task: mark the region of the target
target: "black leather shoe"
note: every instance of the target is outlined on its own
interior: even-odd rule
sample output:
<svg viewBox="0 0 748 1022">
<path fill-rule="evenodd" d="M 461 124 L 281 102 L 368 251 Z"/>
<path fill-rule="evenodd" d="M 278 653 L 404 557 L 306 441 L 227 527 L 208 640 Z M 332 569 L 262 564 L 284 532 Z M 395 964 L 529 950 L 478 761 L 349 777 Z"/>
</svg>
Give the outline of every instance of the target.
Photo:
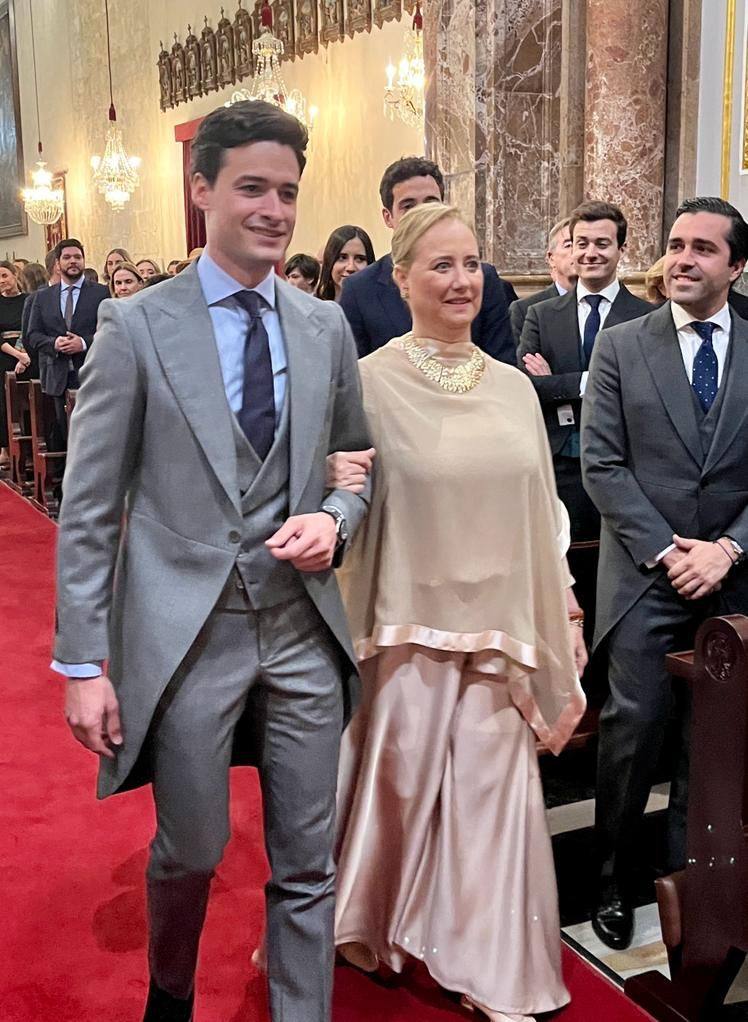
<svg viewBox="0 0 748 1022">
<path fill-rule="evenodd" d="M 634 913 L 631 901 L 623 886 L 615 879 L 602 880 L 592 919 L 593 930 L 602 942 L 612 949 L 621 950 L 628 948 L 632 941 L 634 929 Z"/>
<path fill-rule="evenodd" d="M 187 999 L 180 999 L 173 996 L 161 989 L 151 980 L 146 1008 L 143 1022 L 193 1022 L 194 993 Z"/>
</svg>

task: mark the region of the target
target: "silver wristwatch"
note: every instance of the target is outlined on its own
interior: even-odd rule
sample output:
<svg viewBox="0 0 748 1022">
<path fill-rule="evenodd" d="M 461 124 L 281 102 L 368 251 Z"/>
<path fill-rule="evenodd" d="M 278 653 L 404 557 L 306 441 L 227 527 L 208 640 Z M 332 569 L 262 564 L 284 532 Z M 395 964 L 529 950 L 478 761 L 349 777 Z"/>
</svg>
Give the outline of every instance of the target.
<svg viewBox="0 0 748 1022">
<path fill-rule="evenodd" d="M 348 533 L 346 519 L 342 511 L 337 507 L 330 505 L 323 505 L 320 510 L 330 515 L 335 520 L 336 528 L 337 546 L 340 546 L 348 540 Z"/>
<path fill-rule="evenodd" d="M 745 560 L 746 554 L 742 547 L 732 537 L 726 536 L 726 538 L 730 545 L 735 555 L 735 560 L 733 563 L 736 565 L 741 563 Z"/>
</svg>

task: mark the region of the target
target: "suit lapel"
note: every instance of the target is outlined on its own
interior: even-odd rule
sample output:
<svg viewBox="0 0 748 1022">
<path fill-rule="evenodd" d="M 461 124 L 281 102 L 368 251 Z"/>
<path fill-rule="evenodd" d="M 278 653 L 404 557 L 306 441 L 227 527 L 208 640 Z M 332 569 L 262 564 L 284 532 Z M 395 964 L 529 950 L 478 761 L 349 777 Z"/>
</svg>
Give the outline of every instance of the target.
<svg viewBox="0 0 748 1022">
<path fill-rule="evenodd" d="M 556 307 L 558 311 L 558 334 L 555 327 L 553 337 L 554 359 L 553 368 L 555 373 L 581 371 L 583 367 L 582 362 L 582 349 L 579 325 L 576 292 L 576 288 L 560 297 Z"/>
<path fill-rule="evenodd" d="M 748 323 L 740 318 L 733 311 L 731 315 L 732 325 L 730 343 L 730 358 L 728 371 L 723 381 L 725 389 L 723 402 L 712 443 L 704 465 L 704 474 L 714 467 L 729 448 L 734 438 L 744 425 L 748 410 L 748 331 Z"/>
<path fill-rule="evenodd" d="M 231 420 L 231 411 L 227 401 L 211 318 L 200 284 L 195 264 L 159 288 L 154 298 L 161 299 L 157 306 L 144 306 L 155 348 L 175 397 L 188 423 L 204 452 L 208 463 L 239 513 L 241 506 L 237 476 L 236 451 Z"/>
<path fill-rule="evenodd" d="M 392 277 L 393 266 L 391 256 L 383 257 L 377 281 L 377 292 L 384 312 L 391 325 L 392 333 L 391 337 L 402 335 L 410 329 L 411 321 L 409 312 L 399 293 Z"/>
<path fill-rule="evenodd" d="M 327 399 L 330 393 L 332 372 L 329 340 L 323 335 L 324 325 L 317 319 L 313 305 L 301 300 L 296 289 L 280 280 L 276 280 L 276 302 L 285 345 L 288 364 L 287 397 L 290 419 L 290 454 L 289 509 L 292 515 L 302 496 L 311 470 L 315 445 L 323 429 L 327 408 Z"/>
<path fill-rule="evenodd" d="M 64 335 L 68 330 L 61 308 L 61 302 L 62 284 L 55 284 L 49 290 L 51 309 L 51 313 L 57 322 L 60 335 Z"/>
<path fill-rule="evenodd" d="M 701 467 L 704 461 L 703 449 L 693 404 L 691 389 L 685 370 L 670 307 L 669 301 L 642 320 L 642 324 L 637 336 L 642 355 L 649 368 L 655 385 L 668 414 L 681 440 L 696 463 Z"/>
<path fill-rule="evenodd" d="M 605 327 L 616 325 L 626 321 L 629 308 L 632 304 L 630 300 L 634 297 L 625 285 L 621 284 L 617 296 L 612 304 L 608 315 L 605 322 Z"/>
</svg>

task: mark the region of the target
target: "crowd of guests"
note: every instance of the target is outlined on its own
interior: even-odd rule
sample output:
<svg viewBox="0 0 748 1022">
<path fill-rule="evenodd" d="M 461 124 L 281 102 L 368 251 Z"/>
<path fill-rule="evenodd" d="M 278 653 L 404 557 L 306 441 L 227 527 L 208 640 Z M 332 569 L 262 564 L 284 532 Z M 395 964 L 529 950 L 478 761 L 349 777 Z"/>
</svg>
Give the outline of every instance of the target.
<svg viewBox="0 0 748 1022">
<path fill-rule="evenodd" d="M 732 289 L 748 258 L 748 227 L 739 212 L 720 199 L 691 199 L 679 208 L 664 255 L 646 276 L 647 300 L 633 294 L 617 277 L 629 230 L 624 211 L 608 201 L 586 201 L 551 229 L 546 254 L 552 285 L 524 300 L 481 258 L 473 226 L 446 204 L 443 175 L 433 162 L 412 156 L 387 167 L 380 188 L 383 221 L 393 232 L 392 251 L 376 259 L 368 232 L 351 224 L 333 230 L 319 257 L 296 253 L 281 267 L 288 284 L 342 308 L 356 342 L 372 450 L 334 453 L 329 460 L 329 487 L 361 493 L 375 463 L 372 509 L 341 571 L 341 586 L 364 685 L 363 706 L 344 735 L 339 781 L 337 945 L 358 968 L 401 970 L 409 956 L 421 959 L 437 980 L 496 1022 L 519 1020 L 560 1007 L 568 998 L 561 976 L 555 882 L 535 750 L 536 737 L 559 753 L 584 712 L 584 609 L 577 604 L 565 557 L 571 541 L 601 540 L 595 646 L 605 645 L 610 693 L 601 717 L 596 821 L 599 879 L 592 924 L 603 942 L 620 950 L 632 940 L 634 849 L 673 703 L 664 654 L 691 644 L 699 622 L 715 611 L 748 613 L 744 550 L 748 549 L 748 459 L 741 427 L 748 409 L 748 301 Z M 57 410 L 55 443 L 65 449 L 64 398 L 94 341 L 99 304 L 107 297 L 125 299 L 192 266 L 200 252 L 166 267 L 115 248 L 106 257 L 101 283 L 90 279 L 81 242 L 65 238 L 43 265 L 0 263 L 2 368 L 39 375 Z M 668 869 L 684 867 L 689 706 L 678 706 L 681 733 L 669 812 Z"/>
</svg>

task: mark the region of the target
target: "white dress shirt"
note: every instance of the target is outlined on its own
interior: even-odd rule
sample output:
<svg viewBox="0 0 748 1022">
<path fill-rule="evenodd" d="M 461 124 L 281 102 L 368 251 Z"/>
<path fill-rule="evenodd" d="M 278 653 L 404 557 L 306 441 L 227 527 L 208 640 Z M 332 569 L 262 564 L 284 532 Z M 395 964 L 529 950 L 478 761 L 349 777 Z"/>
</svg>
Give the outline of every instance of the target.
<svg viewBox="0 0 748 1022">
<path fill-rule="evenodd" d="M 703 340 L 691 325 L 694 321 L 694 316 L 678 304 L 671 302 L 671 311 L 688 380 L 691 385 L 693 378 L 693 362 Z M 716 324 L 712 337 L 713 347 L 718 363 L 718 374 L 717 383 L 719 388 L 721 382 L 729 345 L 731 329 L 731 319 L 729 306 L 727 302 L 715 315 L 709 317 L 708 322 Z"/>
<path fill-rule="evenodd" d="M 590 304 L 585 300 L 587 295 L 598 294 L 604 299 L 599 303 L 600 329 L 604 327 L 609 312 L 620 290 L 620 285 L 617 279 L 599 292 L 593 292 L 586 288 L 580 280 L 577 284 L 576 293 L 580 343 L 580 350 L 583 354 L 583 341 L 586 322 L 592 310 Z M 584 395 L 589 371 L 582 371 L 580 383 L 580 396 Z"/>
</svg>

